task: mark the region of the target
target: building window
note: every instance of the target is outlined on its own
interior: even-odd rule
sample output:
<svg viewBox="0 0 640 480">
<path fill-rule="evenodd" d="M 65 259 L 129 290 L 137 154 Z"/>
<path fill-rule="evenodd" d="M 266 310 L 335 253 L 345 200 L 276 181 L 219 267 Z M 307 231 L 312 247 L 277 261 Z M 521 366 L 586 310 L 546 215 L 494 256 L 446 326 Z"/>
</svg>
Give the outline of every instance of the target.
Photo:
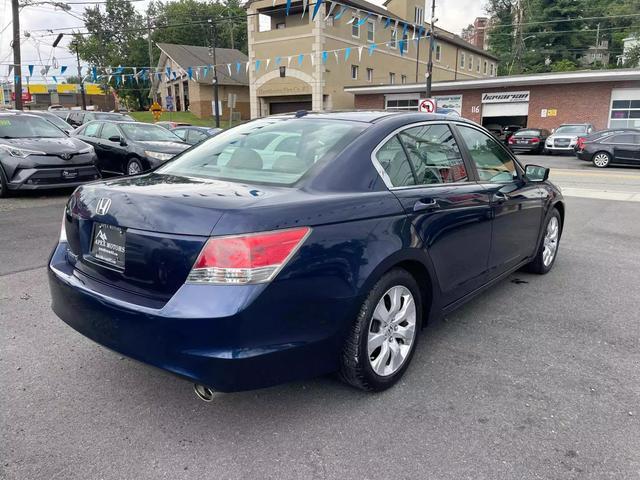
<svg viewBox="0 0 640 480">
<path fill-rule="evenodd" d="M 286 23 L 282 22 L 281 23 L 277 23 L 276 25 L 276 29 L 285 29 L 286 27 Z"/>
<path fill-rule="evenodd" d="M 373 74 L 374 70 L 371 68 L 367 68 L 367 81 L 369 82 L 373 82 Z"/>
<path fill-rule="evenodd" d="M 389 78 L 389 83 L 393 85 L 393 84 L 397 83 L 395 81 L 395 73 L 391 72 L 390 71 Z"/>
<path fill-rule="evenodd" d="M 613 100 L 611 110 L 609 128 L 640 128 L 640 91 L 636 91 L 636 94 L 632 96 L 628 94 L 627 98 L 635 98 L 637 99 L 621 100 Z"/>
<path fill-rule="evenodd" d="M 410 110 L 417 111 L 418 109 L 419 99 L 386 99 L 385 109 L 391 111 L 397 111 Z"/>
<path fill-rule="evenodd" d="M 463 69 L 465 68 L 465 54 L 463 51 L 460 56 L 460 68 Z"/>
<path fill-rule="evenodd" d="M 416 24 L 420 25 L 423 23 L 424 19 L 424 12 L 423 8 L 415 6 L 415 14 L 414 19 Z"/>
<path fill-rule="evenodd" d="M 401 84 L 406 84 L 407 82 L 407 76 L 403 74 L 402 76 L 401 74 Z"/>
<path fill-rule="evenodd" d="M 473 57 L 471 54 L 469 57 L 469 61 L 468 70 L 471 71 L 473 70 Z"/>
<path fill-rule="evenodd" d="M 481 63 L 480 59 L 479 58 L 476 64 L 476 72 L 479 73 L 480 73 Z"/>
<path fill-rule="evenodd" d="M 390 38 L 389 47 L 393 49 L 397 48 L 397 30 L 394 28 L 391 29 Z"/>
<path fill-rule="evenodd" d="M 440 44 L 436 44 L 435 51 L 435 57 L 436 61 L 441 61 L 442 53 L 441 45 Z"/>
<path fill-rule="evenodd" d="M 351 77 L 353 80 L 357 80 L 358 79 L 359 67 L 358 65 L 352 65 L 351 68 Z"/>
<path fill-rule="evenodd" d="M 492 77 L 495 76 L 495 65 L 493 62 L 491 65 L 491 75 Z"/>
<path fill-rule="evenodd" d="M 408 34 L 407 32 L 406 34 L 404 34 L 402 39 L 404 43 L 404 48 L 405 52 L 408 52 L 409 50 L 409 43 L 410 45 Z"/>
<path fill-rule="evenodd" d="M 374 22 L 368 20 L 367 25 L 367 41 L 370 42 L 374 42 L 375 38 L 375 26 Z"/>
<path fill-rule="evenodd" d="M 488 64 L 486 60 L 485 60 L 483 64 L 483 74 L 485 75 L 487 74 L 487 70 Z"/>
<path fill-rule="evenodd" d="M 360 28 L 359 23 L 360 19 L 358 17 L 354 17 L 354 19 L 352 25 L 352 36 L 356 38 L 360 38 Z"/>
</svg>

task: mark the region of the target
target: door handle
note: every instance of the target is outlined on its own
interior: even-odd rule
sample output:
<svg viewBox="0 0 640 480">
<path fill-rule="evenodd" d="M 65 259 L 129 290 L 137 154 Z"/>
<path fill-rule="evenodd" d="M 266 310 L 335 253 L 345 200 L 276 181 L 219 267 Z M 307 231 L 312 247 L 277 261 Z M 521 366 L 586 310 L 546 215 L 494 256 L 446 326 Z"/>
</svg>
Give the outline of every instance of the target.
<svg viewBox="0 0 640 480">
<path fill-rule="evenodd" d="M 434 199 L 424 198 L 426 199 L 421 199 L 417 201 L 414 205 L 413 210 L 414 212 L 427 211 L 435 210 L 440 208 L 439 203 Z"/>
</svg>

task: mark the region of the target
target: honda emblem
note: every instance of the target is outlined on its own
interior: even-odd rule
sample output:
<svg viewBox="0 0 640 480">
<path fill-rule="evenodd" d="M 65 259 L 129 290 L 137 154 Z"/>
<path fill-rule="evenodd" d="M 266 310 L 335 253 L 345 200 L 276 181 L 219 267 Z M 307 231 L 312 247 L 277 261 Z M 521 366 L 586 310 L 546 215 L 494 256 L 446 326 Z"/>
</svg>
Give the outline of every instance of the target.
<svg viewBox="0 0 640 480">
<path fill-rule="evenodd" d="M 101 215 L 103 215 L 107 214 L 111 204 L 111 199 L 107 198 L 101 198 L 98 202 L 96 209 L 96 214 Z"/>
</svg>

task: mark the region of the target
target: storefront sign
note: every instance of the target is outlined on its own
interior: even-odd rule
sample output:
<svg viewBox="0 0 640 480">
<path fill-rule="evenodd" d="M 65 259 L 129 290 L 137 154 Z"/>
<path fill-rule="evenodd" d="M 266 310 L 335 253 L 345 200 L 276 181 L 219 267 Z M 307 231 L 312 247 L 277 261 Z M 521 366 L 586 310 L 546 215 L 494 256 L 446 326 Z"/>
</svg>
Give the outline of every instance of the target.
<svg viewBox="0 0 640 480">
<path fill-rule="evenodd" d="M 437 105 L 439 109 L 453 110 L 460 115 L 462 115 L 462 105 L 463 95 L 452 95 L 450 96 L 436 96 L 434 97 L 437 102 Z"/>
<path fill-rule="evenodd" d="M 530 93 L 529 91 L 518 91 L 516 92 L 505 92 L 487 93 L 483 93 L 482 98 L 482 104 L 493 103 L 516 103 L 527 102 L 529 101 Z"/>
<path fill-rule="evenodd" d="M 557 109 L 548 109 L 547 111 L 547 115 L 550 117 L 556 117 L 557 115 Z"/>
</svg>

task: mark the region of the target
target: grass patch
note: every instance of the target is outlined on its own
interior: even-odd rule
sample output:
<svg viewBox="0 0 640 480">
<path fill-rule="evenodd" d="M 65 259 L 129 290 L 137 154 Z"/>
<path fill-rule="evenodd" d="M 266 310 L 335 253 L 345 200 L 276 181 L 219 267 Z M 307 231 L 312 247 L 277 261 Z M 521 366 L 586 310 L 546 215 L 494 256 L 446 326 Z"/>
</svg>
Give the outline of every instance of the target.
<svg viewBox="0 0 640 480">
<path fill-rule="evenodd" d="M 193 113 L 180 111 L 181 112 L 163 112 L 160 118 L 160 121 L 172 121 L 188 123 L 192 125 L 200 126 L 215 127 L 215 121 L 213 117 L 204 118 L 202 119 L 194 115 Z M 152 113 L 148 111 L 140 111 L 138 112 L 130 112 L 129 114 L 137 121 L 148 123 L 154 123 L 154 119 Z M 228 122 L 221 119 L 221 128 L 228 128 Z"/>
</svg>

